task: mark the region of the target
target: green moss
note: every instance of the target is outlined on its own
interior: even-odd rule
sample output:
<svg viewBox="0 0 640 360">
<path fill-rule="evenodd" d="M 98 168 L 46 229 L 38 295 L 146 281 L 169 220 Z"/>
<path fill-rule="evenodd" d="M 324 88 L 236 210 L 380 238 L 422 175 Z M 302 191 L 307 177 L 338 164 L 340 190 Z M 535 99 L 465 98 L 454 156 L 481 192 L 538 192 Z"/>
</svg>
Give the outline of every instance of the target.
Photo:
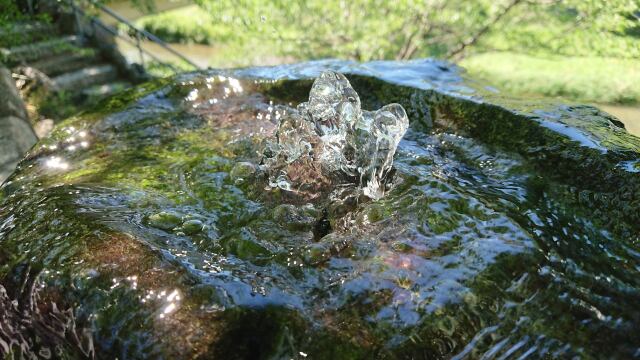
<svg viewBox="0 0 640 360">
<path fill-rule="evenodd" d="M 185 234 L 190 235 L 196 234 L 200 232 L 204 229 L 204 225 L 203 222 L 197 219 L 192 219 L 186 221 L 182 223 L 181 229 Z"/>
<path fill-rule="evenodd" d="M 250 230 L 246 229 L 242 229 L 234 234 L 231 234 L 221 240 L 222 245 L 225 247 L 226 251 L 236 256 L 241 259 L 247 260 L 251 260 L 266 256 L 271 254 L 269 250 L 265 247 L 262 244 Z"/>
<path fill-rule="evenodd" d="M 539 124 L 526 107 L 513 110 L 505 99 L 486 97 L 485 102 L 387 84 L 371 78 L 352 77 L 366 107 L 397 100 L 407 107 L 414 123 L 406 141 L 438 143 L 444 133 L 455 133 L 453 144 L 436 145 L 430 161 L 417 159 L 404 148 L 397 155 L 398 182 L 381 201 L 364 201 L 330 212 L 335 231 L 316 240 L 310 228 L 323 214 L 315 207 L 284 205 L 276 190 L 271 198 L 260 182 L 236 182 L 254 170 L 240 161 L 257 161 L 253 141 L 238 142 L 229 129 L 212 126 L 217 117 L 198 117 L 178 105 L 189 86 L 178 85 L 155 94 L 160 100 L 128 108 L 135 95 L 130 94 L 113 103 L 115 113 L 88 113 L 65 121 L 63 125 L 88 128 L 92 144 L 85 151 L 62 152 L 71 165 L 70 172 L 50 171 L 39 165 L 49 155 L 48 145 L 63 141 L 70 135 L 61 127 L 34 149 L 5 193 L 0 213 L 7 216 L 0 259 L 0 281 L 8 288 L 16 288 L 25 265 L 52 270 L 44 280 L 47 289 L 59 289 L 88 315 L 94 313 L 98 349 L 115 353 L 166 355 L 167 348 L 156 348 L 157 339 L 193 332 L 211 342 L 191 342 L 195 337 L 171 345 L 197 348 L 201 357 L 234 358 L 291 358 L 304 351 L 311 358 L 337 359 L 451 357 L 475 340 L 470 357 L 479 357 L 503 339 L 533 339 L 513 356 L 520 356 L 529 348 L 563 350 L 558 357 L 588 356 L 602 348 L 622 358 L 636 350 L 615 345 L 637 343 L 637 334 L 615 324 L 635 325 L 636 278 L 630 249 L 638 232 L 637 174 L 614 170 L 618 161 L 637 157 L 637 143 L 621 132 L 599 129 L 609 121 L 596 114 L 584 121 L 588 108 L 572 109 L 581 116 L 573 118 L 561 109 L 554 113 L 599 136 L 608 153 L 585 147 Z M 162 323 L 157 309 L 141 303 L 149 293 L 122 285 L 135 275 L 142 290 L 176 288 L 187 298 L 174 317 Z M 477 159 L 502 156 L 520 166 L 495 165 L 506 180 L 480 167 Z M 435 132 L 427 135 L 416 131 L 417 122 Z M 603 309 L 612 320 L 594 315 L 593 308 Z M 288 95 L 272 83 L 269 92 Z M 488 328 L 496 331 L 485 337 L 477 334 Z M 107 230 L 118 235 L 118 239 L 101 235 Z M 73 180 L 77 185 L 58 185 Z"/>
<path fill-rule="evenodd" d="M 182 222 L 182 215 L 175 212 L 163 211 L 152 215 L 148 217 L 148 222 L 150 226 L 165 230 L 172 230 L 179 226 Z"/>
<path fill-rule="evenodd" d="M 288 204 L 280 204 L 273 210 L 272 215 L 275 222 L 290 230 L 307 231 L 311 231 L 316 221 L 315 216 L 310 216 L 304 208 Z"/>
</svg>

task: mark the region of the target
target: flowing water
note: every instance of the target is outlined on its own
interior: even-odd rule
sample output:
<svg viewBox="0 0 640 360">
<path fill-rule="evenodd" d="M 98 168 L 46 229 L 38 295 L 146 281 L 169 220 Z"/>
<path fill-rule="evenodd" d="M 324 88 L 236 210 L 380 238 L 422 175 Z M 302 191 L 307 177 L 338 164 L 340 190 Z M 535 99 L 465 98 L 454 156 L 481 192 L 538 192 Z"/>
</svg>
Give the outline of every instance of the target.
<svg viewBox="0 0 640 360">
<path fill-rule="evenodd" d="M 457 76 L 455 69 L 434 61 L 406 63 L 373 63 L 368 65 L 312 63 L 292 66 L 190 74 L 143 85 L 100 104 L 97 110 L 69 119 L 34 148 L 0 192 L 0 285 L 0 316 L 7 325 L 0 330 L 0 351 L 6 352 L 9 337 L 15 339 L 12 352 L 105 358 L 309 358 L 313 359 L 416 358 L 640 358 L 640 253 L 638 233 L 640 142 L 592 109 L 541 110 L 529 103 L 509 113 L 479 100 L 483 90 Z M 286 187 L 271 186 L 259 174 L 265 149 L 277 131 L 283 108 L 291 109 L 308 100 L 312 77 L 325 67 L 346 72 L 366 110 L 401 101 L 412 123 L 397 147 L 385 195 L 332 203 L 291 196 Z M 320 178 L 300 167 L 297 175 L 309 182 Z M 571 117 L 575 112 L 593 117 L 586 125 Z"/>
</svg>

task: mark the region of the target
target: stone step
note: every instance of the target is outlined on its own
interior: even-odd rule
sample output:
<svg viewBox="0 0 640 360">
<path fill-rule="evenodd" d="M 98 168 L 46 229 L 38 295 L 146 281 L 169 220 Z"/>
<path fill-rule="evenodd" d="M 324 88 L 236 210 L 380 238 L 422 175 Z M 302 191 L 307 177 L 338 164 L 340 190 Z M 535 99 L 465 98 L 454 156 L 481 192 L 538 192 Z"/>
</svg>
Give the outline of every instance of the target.
<svg viewBox="0 0 640 360">
<path fill-rule="evenodd" d="M 22 62 L 27 62 L 46 58 L 65 53 L 81 51 L 78 45 L 78 37 L 74 35 L 69 35 L 35 43 L 16 46 L 8 49 L 4 48 L 0 49 L 0 53 L 2 56 L 2 60 L 9 64 L 16 64 Z"/>
<path fill-rule="evenodd" d="M 82 95 L 88 98 L 105 97 L 116 93 L 128 88 L 132 86 L 132 84 L 128 82 L 124 81 L 116 81 L 110 83 L 98 85 L 88 88 L 82 91 Z"/>
<path fill-rule="evenodd" d="M 75 53 L 63 54 L 37 61 L 35 61 L 29 65 L 41 71 L 50 77 L 57 76 L 61 74 L 78 70 L 82 68 L 91 66 L 101 61 L 100 53 L 96 50 L 91 48 L 82 48 L 81 50 Z"/>
<path fill-rule="evenodd" d="M 43 22 L 33 21 L 9 25 L 0 29 L 0 47 L 8 48 L 31 43 L 58 36 L 58 28 L 53 24 Z"/>
<path fill-rule="evenodd" d="M 107 64 L 101 64 L 94 66 L 87 67 L 71 72 L 60 75 L 52 79 L 54 84 L 58 90 L 77 91 L 96 85 L 107 83 L 114 80 L 118 77 L 118 71 L 113 65 Z"/>
</svg>

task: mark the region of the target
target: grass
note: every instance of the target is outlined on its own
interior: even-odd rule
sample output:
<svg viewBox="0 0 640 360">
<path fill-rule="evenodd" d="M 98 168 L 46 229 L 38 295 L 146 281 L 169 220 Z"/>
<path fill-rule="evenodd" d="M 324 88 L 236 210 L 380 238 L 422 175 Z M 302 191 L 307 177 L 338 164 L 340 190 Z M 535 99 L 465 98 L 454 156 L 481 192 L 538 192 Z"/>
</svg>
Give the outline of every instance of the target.
<svg viewBox="0 0 640 360">
<path fill-rule="evenodd" d="M 225 36 L 228 31 L 215 25 L 208 13 L 196 5 L 191 5 L 152 15 L 142 17 L 136 21 L 136 25 L 158 36 L 164 40 L 169 42 L 180 43 L 194 43 L 212 45 L 216 43 L 221 37 Z"/>
<path fill-rule="evenodd" d="M 520 96 L 540 95 L 550 97 L 561 97 L 572 100 L 597 103 L 620 103 L 625 104 L 640 103 L 640 60 L 630 59 L 583 57 L 551 57 L 535 56 L 506 52 L 491 52 L 474 55 L 462 61 L 461 65 L 467 69 L 470 76 L 474 78 L 482 79 L 507 93 Z"/>
</svg>

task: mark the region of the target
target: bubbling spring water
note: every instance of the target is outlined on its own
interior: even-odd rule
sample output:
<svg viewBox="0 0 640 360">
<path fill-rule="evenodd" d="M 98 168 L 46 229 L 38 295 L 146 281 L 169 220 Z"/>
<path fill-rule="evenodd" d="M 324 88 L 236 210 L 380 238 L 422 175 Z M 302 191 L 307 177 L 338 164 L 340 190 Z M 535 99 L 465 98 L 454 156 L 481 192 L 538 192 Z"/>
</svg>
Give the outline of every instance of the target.
<svg viewBox="0 0 640 360">
<path fill-rule="evenodd" d="M 269 186 L 298 194 L 308 199 L 316 198 L 329 190 L 335 198 L 343 193 L 345 188 L 363 194 L 367 197 L 376 200 L 384 196 L 385 188 L 392 172 L 393 158 L 399 143 L 409 127 L 408 115 L 400 104 L 389 104 L 376 111 L 362 110 L 359 96 L 344 75 L 331 71 L 325 71 L 315 81 L 311 89 L 308 102 L 300 103 L 296 109 L 282 106 L 280 109 L 284 114 L 279 123 L 275 137 L 267 142 L 263 160 L 269 179 Z"/>
</svg>

